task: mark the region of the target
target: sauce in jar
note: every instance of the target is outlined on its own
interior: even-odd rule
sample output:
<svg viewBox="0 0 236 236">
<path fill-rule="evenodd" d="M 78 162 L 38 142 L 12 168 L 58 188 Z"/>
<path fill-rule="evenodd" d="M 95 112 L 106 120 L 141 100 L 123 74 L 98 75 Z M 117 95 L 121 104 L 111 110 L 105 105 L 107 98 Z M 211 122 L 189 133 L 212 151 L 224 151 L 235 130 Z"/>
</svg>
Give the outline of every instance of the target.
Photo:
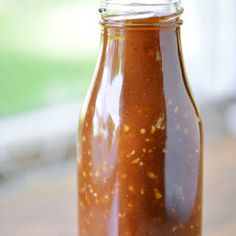
<svg viewBox="0 0 236 236">
<path fill-rule="evenodd" d="M 201 236 L 202 184 L 202 129 L 200 117 L 188 86 L 182 56 L 180 40 L 180 20 L 178 14 L 174 17 L 153 17 L 134 19 L 124 19 L 112 21 L 103 21 L 103 44 L 99 66 L 81 115 L 79 133 L 78 170 L 79 214 L 79 236 L 85 236 L 160 236 Z"/>
</svg>

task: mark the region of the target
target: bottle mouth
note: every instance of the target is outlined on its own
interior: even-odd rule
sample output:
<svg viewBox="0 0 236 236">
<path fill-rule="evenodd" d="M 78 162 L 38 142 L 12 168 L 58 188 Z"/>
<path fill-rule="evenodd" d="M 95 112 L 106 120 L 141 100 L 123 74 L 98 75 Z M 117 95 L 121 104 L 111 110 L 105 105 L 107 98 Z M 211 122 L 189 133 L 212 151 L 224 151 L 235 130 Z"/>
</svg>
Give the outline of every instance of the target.
<svg viewBox="0 0 236 236">
<path fill-rule="evenodd" d="M 98 10 L 101 12 L 103 20 L 124 20 L 135 19 L 155 17 L 179 16 L 183 11 L 181 0 L 103 0 L 101 4 L 101 8 Z"/>
</svg>

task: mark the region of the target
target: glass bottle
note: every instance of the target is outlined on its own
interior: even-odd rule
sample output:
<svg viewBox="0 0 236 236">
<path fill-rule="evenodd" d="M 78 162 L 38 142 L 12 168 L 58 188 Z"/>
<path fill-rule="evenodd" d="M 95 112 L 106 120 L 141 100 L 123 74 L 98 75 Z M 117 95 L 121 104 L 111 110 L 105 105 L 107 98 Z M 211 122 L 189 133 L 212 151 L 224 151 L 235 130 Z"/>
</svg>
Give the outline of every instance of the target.
<svg viewBox="0 0 236 236">
<path fill-rule="evenodd" d="M 80 236 L 160 236 L 178 235 L 183 236 L 201 236 L 202 188 L 202 170 L 203 138 L 201 120 L 188 85 L 181 49 L 180 32 L 182 7 L 179 0 L 134 1 L 111 0 L 103 2 L 100 10 L 102 17 L 102 43 L 99 61 L 93 82 L 82 110 L 79 127 L 78 176 L 78 200 L 79 216 L 78 223 Z"/>
</svg>

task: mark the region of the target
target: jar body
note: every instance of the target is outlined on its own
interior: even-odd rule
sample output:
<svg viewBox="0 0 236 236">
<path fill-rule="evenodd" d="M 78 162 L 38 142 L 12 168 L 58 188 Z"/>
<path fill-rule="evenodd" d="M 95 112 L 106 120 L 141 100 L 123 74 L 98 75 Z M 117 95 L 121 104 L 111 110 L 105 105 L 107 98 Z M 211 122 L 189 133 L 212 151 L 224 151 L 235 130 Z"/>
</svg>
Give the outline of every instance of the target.
<svg viewBox="0 0 236 236">
<path fill-rule="evenodd" d="M 183 64 L 179 32 L 179 26 L 171 27 L 116 27 L 110 26 L 104 28 L 102 53 L 97 73 L 81 115 L 79 131 L 79 149 L 78 154 L 79 230 L 80 236 L 116 236 L 120 235 L 129 236 L 160 235 L 201 236 L 202 184 L 202 128 L 199 114 L 188 86 Z M 158 19 L 148 19 L 149 23 Z"/>
</svg>

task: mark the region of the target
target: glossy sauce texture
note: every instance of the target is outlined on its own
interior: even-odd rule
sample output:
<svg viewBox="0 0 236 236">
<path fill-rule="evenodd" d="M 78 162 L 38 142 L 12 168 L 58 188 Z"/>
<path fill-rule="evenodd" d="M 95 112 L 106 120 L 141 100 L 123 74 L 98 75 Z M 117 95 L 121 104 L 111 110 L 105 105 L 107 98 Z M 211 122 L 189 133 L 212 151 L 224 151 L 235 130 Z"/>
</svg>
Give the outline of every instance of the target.
<svg viewBox="0 0 236 236">
<path fill-rule="evenodd" d="M 202 180 L 202 135 L 201 122 L 187 83 L 182 58 L 180 40 L 180 29 L 178 24 L 160 27 L 150 24 L 160 20 L 155 18 L 131 21 L 129 27 L 104 26 L 102 53 L 97 73 L 81 115 L 79 134 L 78 169 L 79 209 L 79 236 L 147 236 L 151 235 L 158 236 L 178 235 L 183 236 L 201 236 Z M 146 27 L 131 26 L 133 22 L 138 23 L 147 21 L 150 26 Z"/>
</svg>

